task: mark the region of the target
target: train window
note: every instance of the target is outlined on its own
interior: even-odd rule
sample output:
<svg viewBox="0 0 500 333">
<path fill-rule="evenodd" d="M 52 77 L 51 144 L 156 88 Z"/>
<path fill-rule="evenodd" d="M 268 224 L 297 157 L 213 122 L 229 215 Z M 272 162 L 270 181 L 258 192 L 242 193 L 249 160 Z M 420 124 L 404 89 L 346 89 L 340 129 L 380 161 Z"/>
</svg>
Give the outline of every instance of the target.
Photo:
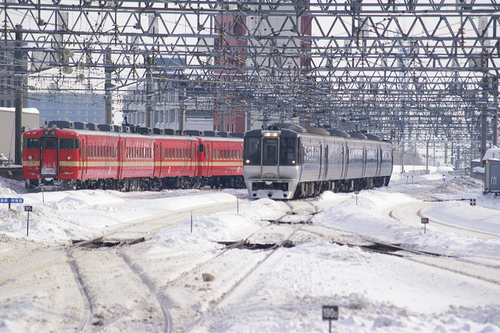
<svg viewBox="0 0 500 333">
<path fill-rule="evenodd" d="M 297 142 L 296 138 L 290 137 L 281 137 L 280 142 L 280 165 L 295 165 L 297 162 Z"/>
<path fill-rule="evenodd" d="M 23 141 L 23 149 L 40 149 L 40 139 L 38 138 L 24 138 Z"/>
<path fill-rule="evenodd" d="M 62 138 L 59 141 L 59 148 L 62 149 L 68 150 L 70 149 L 74 149 L 74 139 L 70 139 Z"/>
<path fill-rule="evenodd" d="M 56 137 L 45 137 L 43 138 L 42 139 L 42 149 L 49 150 L 56 150 L 58 146 L 57 144 L 58 142 Z"/>
<path fill-rule="evenodd" d="M 260 137 L 247 137 L 244 141 L 244 154 L 245 164 L 254 165 L 260 165 L 261 161 L 260 146 L 261 144 Z"/>
<path fill-rule="evenodd" d="M 265 165 L 277 165 L 278 161 L 278 142 L 277 138 L 264 138 L 263 141 L 263 159 L 262 164 Z"/>
</svg>

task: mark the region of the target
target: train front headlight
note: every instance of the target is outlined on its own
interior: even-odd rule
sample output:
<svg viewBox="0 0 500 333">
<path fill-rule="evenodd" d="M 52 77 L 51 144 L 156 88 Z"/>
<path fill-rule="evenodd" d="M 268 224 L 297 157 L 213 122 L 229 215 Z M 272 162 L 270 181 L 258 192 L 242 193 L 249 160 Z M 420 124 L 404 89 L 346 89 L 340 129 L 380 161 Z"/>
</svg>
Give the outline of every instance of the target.
<svg viewBox="0 0 500 333">
<path fill-rule="evenodd" d="M 71 160 L 71 156 L 67 156 L 67 160 Z"/>
<path fill-rule="evenodd" d="M 34 158 L 32 156 L 28 156 L 28 159 L 31 160 Z"/>
<path fill-rule="evenodd" d="M 295 162 L 297 161 L 293 160 L 290 162 L 294 165 L 297 163 Z"/>
<path fill-rule="evenodd" d="M 244 161 L 246 162 L 244 163 L 249 164 L 250 162 L 250 160 L 248 159 Z"/>
</svg>

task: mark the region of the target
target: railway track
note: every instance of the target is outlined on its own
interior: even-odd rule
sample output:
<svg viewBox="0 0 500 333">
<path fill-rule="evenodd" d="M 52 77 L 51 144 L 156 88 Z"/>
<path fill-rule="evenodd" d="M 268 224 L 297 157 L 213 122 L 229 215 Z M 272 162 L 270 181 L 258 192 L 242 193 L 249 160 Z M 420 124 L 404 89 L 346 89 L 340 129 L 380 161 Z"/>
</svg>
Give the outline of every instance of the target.
<svg viewBox="0 0 500 333">
<path fill-rule="evenodd" d="M 368 252 L 384 254 L 394 256 L 421 264 L 437 268 L 479 280 L 500 285 L 500 262 L 497 258 L 494 263 L 485 264 L 477 261 L 456 256 L 452 256 L 434 252 L 412 249 L 400 244 L 392 244 L 375 239 L 375 238 L 333 227 L 324 226 L 322 228 L 331 229 L 339 233 L 343 233 L 346 241 L 335 240 L 334 242 L 340 245 L 345 245 L 353 247 L 358 247 Z M 306 230 L 306 231 L 318 234 L 317 232 Z M 349 238 L 354 239 L 354 244 Z M 363 244 L 358 242 L 366 242 Z"/>
<path fill-rule="evenodd" d="M 204 320 L 200 316 L 220 300 L 229 294 L 276 251 L 281 248 L 288 246 L 290 240 L 296 232 L 309 223 L 313 214 L 305 214 L 298 208 L 291 207 L 289 212 L 272 221 L 251 233 L 243 239 L 225 244 L 227 246 L 219 251 L 207 253 L 191 257 L 189 251 L 177 250 L 162 260 L 170 260 L 170 263 L 161 274 L 167 282 L 163 285 L 156 280 L 154 275 L 160 273 L 151 268 L 154 264 L 144 260 L 140 253 L 127 252 L 127 247 L 120 251 L 122 256 L 129 265 L 144 281 L 157 281 L 147 283 L 148 287 L 159 299 L 164 301 L 164 306 L 172 319 L 170 324 L 171 330 L 177 332 L 194 327 L 199 320 Z M 192 312 L 196 320 L 187 319 L 185 314 Z M 236 251 L 242 248 L 258 250 L 256 251 Z M 237 256 L 238 267 L 231 267 L 231 263 L 235 262 Z M 207 277 L 214 276 L 214 281 L 206 281 Z M 315 208 L 309 209 L 315 214 Z M 176 266 L 179 261 L 182 265 Z"/>
<path fill-rule="evenodd" d="M 272 256 L 283 247 L 291 246 L 293 238 L 304 226 L 308 225 L 313 217 L 317 212 L 316 207 L 305 201 L 299 201 L 295 202 L 288 202 L 287 205 L 291 208 L 289 212 L 274 220 L 270 221 L 270 224 L 265 226 L 247 237 L 243 240 L 227 245 L 231 249 L 238 247 L 252 248 L 251 244 L 267 244 L 270 246 L 257 247 L 260 251 L 250 266 L 231 283 L 228 289 L 216 299 L 212 300 L 210 306 L 194 320 L 180 327 L 183 332 L 189 332 L 200 325 L 218 309 L 218 305 L 235 293 L 235 291 L 247 282 L 258 270 L 263 268 Z M 264 235 L 269 235 L 270 230 L 272 235 L 282 234 L 285 237 L 271 239 L 267 236 L 261 237 Z M 221 255 L 215 257 L 220 261 Z M 304 209 L 308 206 L 314 209 Z M 230 252 L 224 251 L 220 255 Z M 267 269 L 262 270 L 267 272 Z"/>
<path fill-rule="evenodd" d="M 108 330 L 109 325 L 118 328 L 129 322 L 141 322 L 141 317 L 150 318 L 152 313 L 141 312 L 141 308 L 147 308 L 156 313 L 152 318 L 162 318 L 155 322 L 153 326 L 162 328 L 162 332 L 171 332 L 171 319 L 162 299 L 148 281 L 142 279 L 141 275 L 122 252 L 125 245 L 131 245 L 155 233 L 172 227 L 194 215 L 209 214 L 221 210 L 236 209 L 236 202 L 222 202 L 174 212 L 108 229 L 93 239 L 75 242 L 72 246 L 47 246 L 25 241 L 21 247 L 18 241 L 4 245 L 0 252 L 0 286 L 3 296 L 7 296 L 10 290 L 14 290 L 20 282 L 25 286 L 28 276 L 42 276 L 47 279 L 56 272 L 65 272 L 73 291 L 66 294 L 73 294 L 72 306 L 60 310 L 61 314 L 71 311 L 68 317 L 72 317 L 74 324 L 70 323 L 63 325 L 66 331 L 89 332 Z M 96 275 L 107 276 L 106 270 L 109 265 L 120 268 L 119 281 L 124 281 L 124 289 L 143 290 L 136 294 L 132 293 L 131 298 L 141 299 L 142 295 L 149 295 L 147 300 L 141 302 L 147 306 L 132 307 L 119 305 L 120 301 L 109 301 L 113 297 L 105 296 L 108 289 L 102 279 L 92 277 Z M 122 246 L 110 249 L 99 249 L 103 246 L 116 246 Z M 81 319 L 75 323 L 74 320 L 77 317 Z M 137 327 L 138 332 L 143 328 Z M 117 280 L 113 277 L 109 281 Z M 81 315 L 74 314 L 81 311 Z"/>
</svg>

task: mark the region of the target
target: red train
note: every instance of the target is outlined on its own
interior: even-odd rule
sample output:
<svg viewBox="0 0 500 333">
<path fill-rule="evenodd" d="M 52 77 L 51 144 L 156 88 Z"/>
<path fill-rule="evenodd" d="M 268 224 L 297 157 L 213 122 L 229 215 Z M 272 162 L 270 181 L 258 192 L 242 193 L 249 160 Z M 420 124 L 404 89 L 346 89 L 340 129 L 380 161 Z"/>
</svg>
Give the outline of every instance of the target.
<svg viewBox="0 0 500 333">
<path fill-rule="evenodd" d="M 139 190 L 156 190 L 176 188 L 198 188 L 202 186 L 244 188 L 243 169 L 243 139 L 239 137 L 232 137 L 226 133 L 218 133 L 210 131 L 185 131 L 184 135 L 176 135 L 172 130 L 166 130 L 124 126 L 99 125 L 61 121 L 54 121 L 40 129 L 30 130 L 23 134 L 23 170 L 27 190 L 90 189 L 111 189 L 124 191 Z"/>
</svg>

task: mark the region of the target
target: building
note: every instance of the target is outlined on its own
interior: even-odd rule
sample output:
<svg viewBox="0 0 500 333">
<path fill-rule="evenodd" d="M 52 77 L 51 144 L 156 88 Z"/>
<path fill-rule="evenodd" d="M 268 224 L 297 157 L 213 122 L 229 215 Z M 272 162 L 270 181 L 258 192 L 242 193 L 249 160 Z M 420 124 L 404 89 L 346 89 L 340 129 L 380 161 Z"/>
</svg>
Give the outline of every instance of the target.
<svg viewBox="0 0 500 333">
<path fill-rule="evenodd" d="M 0 107 L 5 108 L 15 108 L 15 88 L 14 73 L 16 69 L 15 58 L 15 44 L 11 41 L 0 41 Z M 27 59 L 25 54 L 23 53 L 21 61 L 17 69 L 18 70 L 25 73 L 27 68 Z M 23 107 L 28 107 L 27 92 L 26 85 L 23 83 L 23 91 L 24 95 L 23 102 Z"/>
<path fill-rule="evenodd" d="M 222 12 L 217 18 L 218 25 L 216 32 L 220 37 L 214 39 L 214 50 L 217 55 L 214 59 L 214 71 L 221 83 L 214 96 L 214 130 L 233 132 L 245 132 L 252 123 L 247 118 L 250 111 L 260 112 L 263 110 L 250 110 L 245 99 L 249 94 L 257 98 L 259 92 L 247 91 L 246 86 L 247 74 L 243 68 L 262 68 L 264 76 L 272 69 L 293 68 L 304 74 L 301 82 L 305 82 L 306 73 L 311 67 L 311 40 L 307 37 L 312 35 L 312 15 L 304 14 L 294 22 L 287 16 L 278 16 L 268 15 L 264 20 L 260 14 L 243 14 L 237 5 L 228 5 L 227 11 Z M 250 33 L 259 40 L 261 45 L 266 44 L 262 51 L 248 54 L 247 39 L 242 37 Z M 249 13 L 272 12 L 272 4 L 267 5 L 257 4 L 246 4 Z M 293 50 L 298 47 L 289 41 L 298 36 L 305 36 L 299 40 L 298 50 Z M 276 52 L 276 56 L 271 57 L 266 53 L 271 49 Z M 289 56 L 289 47 L 295 56 Z M 309 4 L 310 0 L 305 0 L 305 4 Z"/>
<path fill-rule="evenodd" d="M 94 123 L 101 124 L 105 123 L 105 110 L 104 95 L 100 94 L 84 93 L 73 94 L 59 92 L 55 93 L 34 93 L 30 94 L 30 105 L 39 110 L 40 116 L 40 126 L 53 120 L 64 120 L 76 122 Z"/>
<path fill-rule="evenodd" d="M 10 160 L 15 160 L 15 108 L 4 108 L 0 107 L 0 153 L 2 153 Z M 23 120 L 22 124 L 26 130 L 35 128 L 39 128 L 39 111 L 35 108 L 23 108 Z"/>
</svg>

